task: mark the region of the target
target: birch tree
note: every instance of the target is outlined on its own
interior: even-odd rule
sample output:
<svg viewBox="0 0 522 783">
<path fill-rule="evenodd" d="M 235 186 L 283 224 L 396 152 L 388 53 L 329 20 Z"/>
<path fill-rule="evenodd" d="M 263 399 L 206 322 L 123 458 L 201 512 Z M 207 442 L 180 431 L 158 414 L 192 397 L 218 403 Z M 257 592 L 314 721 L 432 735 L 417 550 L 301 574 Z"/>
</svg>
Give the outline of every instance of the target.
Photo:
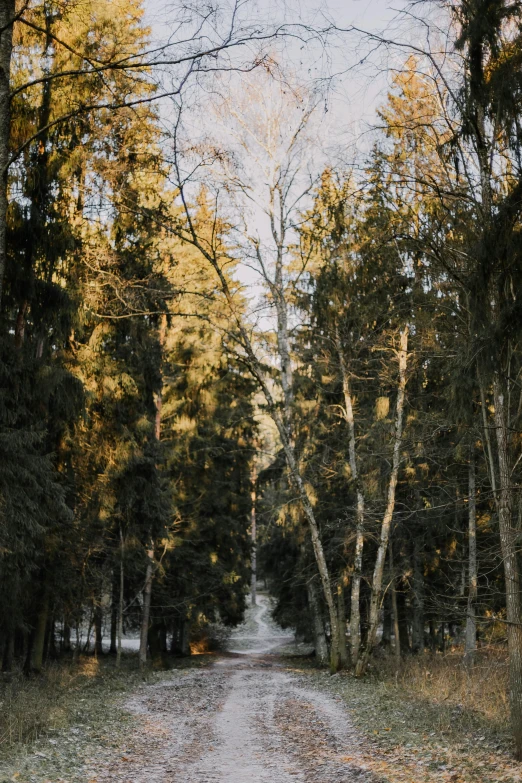
<svg viewBox="0 0 522 783">
<path fill-rule="evenodd" d="M 89 120 L 123 109 L 155 103 L 169 97 L 182 95 L 208 73 L 252 70 L 271 62 L 270 49 L 274 42 L 287 36 L 298 37 L 305 44 L 322 39 L 323 33 L 301 20 L 288 25 L 282 13 L 277 20 L 265 18 L 251 2 L 218 3 L 210 7 L 180 0 L 168 6 L 165 41 L 148 45 L 148 32 L 141 23 L 143 12 L 141 0 L 130 0 L 115 13 L 109 2 L 105 28 L 100 30 L 95 52 L 92 43 L 92 22 L 103 14 L 103 5 L 90 0 L 81 5 L 44 0 L 2 0 L 0 11 L 0 299 L 2 295 L 6 258 L 7 181 L 10 169 L 29 146 L 74 121 Z M 10 105 L 17 100 L 31 101 L 40 90 L 50 90 L 51 83 L 58 92 L 68 91 L 70 98 L 66 106 L 56 106 L 44 124 L 24 128 L 22 133 L 13 134 L 10 124 Z M 43 37 L 54 54 L 57 66 L 51 70 L 46 69 L 44 59 L 34 71 L 17 80 L 11 79 L 11 62 L 13 50 L 13 29 L 20 39 L 28 32 L 34 37 Z M 138 23 L 143 34 L 139 46 L 123 33 L 124 50 L 119 45 L 122 41 L 116 30 L 123 16 L 130 30 Z"/>
<path fill-rule="evenodd" d="M 236 104 L 228 97 L 222 98 L 219 107 L 220 116 L 226 119 L 227 133 L 233 134 L 235 140 L 234 153 L 241 162 L 232 165 L 233 156 L 218 156 L 222 166 L 222 185 L 231 196 L 231 214 L 238 255 L 259 275 L 269 309 L 269 328 L 265 347 L 270 347 L 270 332 L 276 345 L 277 385 L 273 385 L 265 363 L 274 361 L 270 355 L 263 357 L 252 333 L 252 324 L 238 305 L 235 295 L 237 284 L 225 273 L 230 251 L 224 244 L 218 225 L 210 240 L 201 236 L 192 212 L 180 156 L 179 136 L 174 136 L 175 178 L 185 210 L 186 226 L 177 226 L 180 237 L 196 246 L 214 269 L 236 325 L 238 342 L 243 358 L 263 393 L 268 411 L 277 428 L 288 469 L 289 480 L 301 503 L 310 532 L 315 558 L 330 622 L 330 665 L 333 671 L 339 667 L 338 652 L 339 624 L 333 588 L 310 493 L 306 486 L 299 461 L 294 424 L 293 362 L 291 352 L 291 303 L 290 248 L 295 239 L 293 225 L 314 181 L 304 165 L 311 149 L 302 142 L 315 110 L 307 95 L 296 89 L 288 92 L 268 76 L 243 84 Z M 265 221 L 266 230 L 256 229 L 255 216 Z"/>
<path fill-rule="evenodd" d="M 336 326 L 335 342 L 341 371 L 344 402 L 344 408 L 343 412 L 348 428 L 348 448 L 351 477 L 356 487 L 356 536 L 351 593 L 350 633 L 351 655 L 354 664 L 358 660 L 361 638 L 360 605 L 360 590 L 362 574 L 362 564 L 364 544 L 364 518 L 365 502 L 357 463 L 354 411 L 349 372 L 347 367 L 340 335 L 338 327 Z"/>
<path fill-rule="evenodd" d="M 505 580 L 511 716 L 517 758 L 522 759 L 522 618 L 521 575 L 516 543 L 514 474 L 518 458 L 512 427 L 518 415 L 513 406 L 513 374 L 514 347 L 520 336 L 516 293 L 522 273 L 522 263 L 518 240 L 522 200 L 521 137 L 519 126 L 521 107 L 519 87 L 520 71 L 518 52 L 522 42 L 522 15 L 520 6 L 503 1 L 481 0 L 476 3 L 440 1 L 440 6 L 446 15 L 448 47 L 443 56 L 430 46 L 429 35 L 426 45 L 379 40 L 382 44 L 413 53 L 426 84 L 432 84 L 438 113 L 427 123 L 425 114 L 411 115 L 398 123 L 403 132 L 429 134 L 436 164 L 409 174 L 408 181 L 431 207 L 430 230 L 420 229 L 415 238 L 418 247 L 429 255 L 432 264 L 450 276 L 462 296 L 469 302 L 474 373 L 477 367 L 480 381 L 491 394 L 494 406 L 496 464 L 489 467 L 491 486 L 496 485 L 500 544 Z"/>
<path fill-rule="evenodd" d="M 395 505 L 395 498 L 400 465 L 404 420 L 405 395 L 407 379 L 408 345 L 408 329 L 406 325 L 400 333 L 400 345 L 398 353 L 399 374 L 395 418 L 395 426 L 391 472 L 388 485 L 387 502 L 381 526 L 380 539 L 374 569 L 371 590 L 371 597 L 368 635 L 364 652 L 356 663 L 355 674 L 360 677 L 366 670 L 376 639 L 380 615 L 384 570 L 387 550 Z"/>
</svg>

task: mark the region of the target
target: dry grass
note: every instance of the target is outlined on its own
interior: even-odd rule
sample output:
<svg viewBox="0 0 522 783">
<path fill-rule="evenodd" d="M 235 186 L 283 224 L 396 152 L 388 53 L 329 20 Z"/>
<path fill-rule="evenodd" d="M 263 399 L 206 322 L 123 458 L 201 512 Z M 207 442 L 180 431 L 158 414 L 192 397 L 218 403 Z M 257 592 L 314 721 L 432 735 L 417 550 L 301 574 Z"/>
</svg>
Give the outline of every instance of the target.
<svg viewBox="0 0 522 783">
<path fill-rule="evenodd" d="M 24 746 L 35 741 L 40 737 L 62 731 L 76 724 L 81 719 L 91 724 L 98 723 L 103 724 L 107 717 L 107 705 L 113 697 L 118 698 L 121 693 L 131 691 L 145 680 L 154 680 L 163 675 L 151 666 L 144 672 L 139 669 L 136 655 L 123 656 L 121 668 L 116 670 L 114 659 L 107 657 L 99 658 L 84 656 L 77 661 L 64 661 L 48 665 L 41 676 L 28 678 L 18 671 L 7 680 L 0 680 L 0 757 L 19 752 Z M 194 658 L 168 661 L 168 668 L 187 668 L 205 666 L 208 656 L 201 655 Z"/>
<path fill-rule="evenodd" d="M 302 662 L 301 671 L 315 680 L 319 690 L 327 690 L 341 697 L 349 710 L 354 724 L 365 739 L 368 749 L 366 764 L 380 779 L 395 783 L 517 783 L 522 779 L 520 765 L 514 761 L 507 702 L 507 661 L 505 648 L 499 645 L 481 649 L 474 667 L 469 672 L 462 664 L 462 651 L 454 650 L 448 653 L 406 658 L 396 674 L 393 655 L 378 657 L 373 661 L 369 676 L 356 679 L 350 670 L 331 677 Z"/>
<path fill-rule="evenodd" d="M 11 680 L 0 685 L 0 750 L 4 750 L 17 743 L 34 741 L 45 731 L 62 728 L 68 723 L 68 699 L 64 697 L 68 692 L 74 678 L 70 668 L 52 666 L 47 671 L 44 677 L 36 679 L 27 679 L 21 674 L 15 674 Z"/>
<path fill-rule="evenodd" d="M 79 701 L 84 701 L 84 697 L 95 688 L 102 687 L 111 690 L 118 690 L 137 675 L 135 662 L 125 662 L 124 667 L 120 672 L 115 670 L 113 662 L 103 662 L 91 657 L 84 657 L 76 662 L 64 662 L 48 665 L 41 676 L 28 678 L 20 672 L 16 672 L 7 679 L 0 681 L 0 754 L 21 743 L 29 743 L 37 739 L 43 734 L 64 729 L 74 720 Z"/>
<path fill-rule="evenodd" d="M 447 711 L 453 721 L 458 714 L 471 713 L 492 723 L 497 728 L 506 729 L 509 725 L 508 682 L 508 664 L 505 650 L 501 647 L 481 648 L 473 667 L 469 669 L 462 664 L 462 651 L 456 650 L 443 655 L 437 654 L 407 658 L 396 675 L 392 662 L 387 659 L 378 665 L 379 677 L 393 685 L 410 696 L 441 707 L 447 706 L 452 709 Z"/>
</svg>

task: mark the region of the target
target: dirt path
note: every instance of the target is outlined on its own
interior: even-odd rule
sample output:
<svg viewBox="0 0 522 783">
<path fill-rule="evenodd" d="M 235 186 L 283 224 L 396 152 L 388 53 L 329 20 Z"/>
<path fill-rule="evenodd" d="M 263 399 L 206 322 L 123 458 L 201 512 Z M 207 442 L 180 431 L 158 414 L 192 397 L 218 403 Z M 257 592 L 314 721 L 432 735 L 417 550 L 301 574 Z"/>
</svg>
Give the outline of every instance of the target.
<svg viewBox="0 0 522 783">
<path fill-rule="evenodd" d="M 180 671 L 159 684 L 144 687 L 125 705 L 137 719 L 136 728 L 126 741 L 126 746 L 117 749 L 109 762 L 105 761 L 92 771 L 92 779 L 99 782 L 142 783 L 321 783 L 377 781 L 353 760 L 360 744 L 348 715 L 335 699 L 308 688 L 273 653 L 288 638 L 269 618 L 267 598 L 261 597 L 259 606 L 251 612 L 246 622 L 232 637 L 230 649 L 241 651 L 218 659 L 215 664 L 204 670 Z"/>
<path fill-rule="evenodd" d="M 292 637 L 276 626 L 271 618 L 268 601 L 263 595 L 259 606 L 249 611 L 245 623 L 231 636 L 228 654 L 213 657 L 193 658 L 170 672 L 151 671 L 143 678 L 132 663 L 116 673 L 110 661 L 87 657 L 70 679 L 70 695 L 56 702 L 55 724 L 32 743 L 21 743 L 0 759 L 0 783 L 226 783 L 484 783 L 521 783 L 522 769 L 512 758 L 510 743 L 498 744 L 502 736 L 481 721 L 465 722 L 453 708 L 414 698 L 390 683 L 355 679 L 348 672 L 332 676 L 287 656 L 295 649 Z M 30 708 L 38 709 L 38 689 Z"/>
</svg>

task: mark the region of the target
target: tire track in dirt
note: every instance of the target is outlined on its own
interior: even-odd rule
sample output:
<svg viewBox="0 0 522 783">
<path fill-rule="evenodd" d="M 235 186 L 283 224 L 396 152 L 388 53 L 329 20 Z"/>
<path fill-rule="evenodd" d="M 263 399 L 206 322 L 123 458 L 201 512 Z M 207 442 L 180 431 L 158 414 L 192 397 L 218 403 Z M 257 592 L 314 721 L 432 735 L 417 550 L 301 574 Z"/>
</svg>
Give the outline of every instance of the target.
<svg viewBox="0 0 522 783">
<path fill-rule="evenodd" d="M 143 687 L 127 702 L 126 707 L 136 718 L 136 728 L 126 740 L 127 747 L 114 754 L 114 759 L 94 771 L 94 779 L 99 783 L 261 783 L 378 783 L 378 779 L 365 769 L 360 754 L 360 741 L 346 711 L 333 697 L 306 687 L 302 679 L 287 669 L 284 660 L 268 654 L 289 638 L 270 619 L 268 598 L 260 595 L 260 604 L 250 610 L 246 622 L 231 638 L 231 649 L 240 643 L 241 651 L 217 658 L 210 668 L 174 673 L 162 683 Z"/>
</svg>

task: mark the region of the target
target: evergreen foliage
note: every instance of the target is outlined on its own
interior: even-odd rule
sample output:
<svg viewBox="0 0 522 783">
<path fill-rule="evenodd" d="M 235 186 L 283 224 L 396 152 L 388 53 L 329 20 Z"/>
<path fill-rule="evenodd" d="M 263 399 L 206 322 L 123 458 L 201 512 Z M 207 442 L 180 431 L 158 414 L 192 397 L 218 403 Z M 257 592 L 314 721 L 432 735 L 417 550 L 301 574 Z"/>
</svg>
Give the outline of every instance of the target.
<svg viewBox="0 0 522 783">
<path fill-rule="evenodd" d="M 217 143 L 178 147 L 181 119 L 169 136 L 146 57 L 149 36 L 140 2 L 46 0 L 30 4 L 13 26 L 10 117 L 0 116 L 0 138 L 8 124 L 11 164 L 7 168 L 7 254 L 0 231 L 0 651 L 3 668 L 39 672 L 49 658 L 81 649 L 117 654 L 122 631 L 141 634 L 140 661 L 203 648 L 213 622 L 231 626 L 242 621 L 251 575 L 251 519 L 257 511 L 260 541 L 258 562 L 276 600 L 275 618 L 313 643 L 322 662 L 328 639 L 331 667 L 348 665 L 347 640 L 358 675 L 363 673 L 375 645 L 376 618 L 383 620 L 378 643 L 401 656 L 462 644 L 464 663 L 472 666 L 480 641 L 507 643 L 516 752 L 522 759 L 522 604 L 520 551 L 522 459 L 521 248 L 522 190 L 521 70 L 522 20 L 519 4 L 496 0 L 443 1 L 449 47 L 444 57 L 418 48 L 397 71 L 379 115 L 373 146 L 359 173 L 328 165 L 310 189 L 306 167 L 315 108 L 302 87 L 287 93 L 267 72 L 238 97 L 221 95 L 216 116 L 228 118 L 234 149 L 228 156 Z M 269 327 L 250 310 L 251 297 L 242 293 L 240 262 L 259 269 Z M 266 235 L 248 228 L 259 190 L 267 199 L 256 208 L 268 219 Z M 184 170 L 208 172 L 207 187 L 196 187 Z"/>
</svg>

